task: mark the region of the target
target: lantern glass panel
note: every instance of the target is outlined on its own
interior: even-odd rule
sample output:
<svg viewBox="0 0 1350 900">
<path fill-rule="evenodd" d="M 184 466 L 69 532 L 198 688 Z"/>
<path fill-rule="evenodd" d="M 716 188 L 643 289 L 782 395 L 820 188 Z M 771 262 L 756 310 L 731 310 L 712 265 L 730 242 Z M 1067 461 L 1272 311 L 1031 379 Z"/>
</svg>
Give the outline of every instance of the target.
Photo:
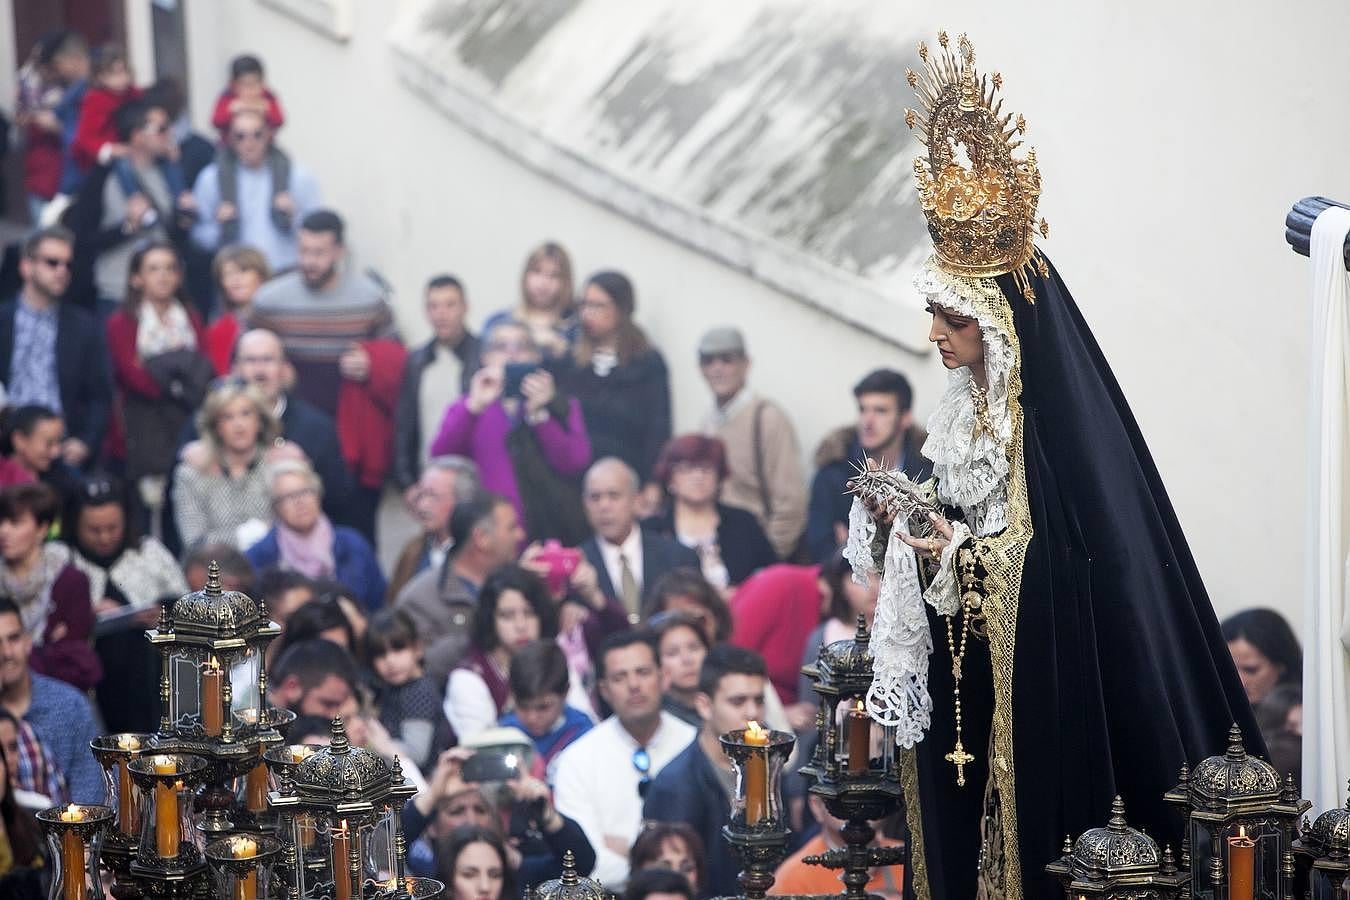
<svg viewBox="0 0 1350 900">
<path fill-rule="evenodd" d="M 54 900 L 94 900 L 103 896 L 99 878 L 99 855 L 103 834 L 97 833 L 90 837 L 87 844 L 74 830 L 62 831 L 52 830 L 47 833 L 46 838 L 50 859 L 58 861 L 54 868 L 48 896 Z"/>
<path fill-rule="evenodd" d="M 781 793 L 781 779 L 783 768 L 790 750 L 776 753 L 768 746 L 752 748 L 743 759 L 730 757 L 735 774 L 736 788 L 731 800 L 731 813 L 732 827 L 742 830 L 766 829 L 775 830 L 786 826 Z"/>
<path fill-rule="evenodd" d="M 228 869 L 216 869 L 214 876 L 214 881 L 217 887 L 217 896 L 231 898 L 235 900 L 254 900 L 275 896 L 272 888 L 273 874 L 271 867 L 259 864 L 250 877 L 238 875 Z"/>
<path fill-rule="evenodd" d="M 258 721 L 261 711 L 261 700 L 258 689 L 258 682 L 262 655 L 256 647 L 251 646 L 243 653 L 233 657 L 230 668 L 231 698 L 230 712 L 234 718 L 235 727 L 254 724 Z"/>
<path fill-rule="evenodd" d="M 841 703 L 836 712 L 839 733 L 838 760 L 843 772 L 850 774 L 862 774 L 868 771 L 874 758 L 881 758 L 885 756 L 880 725 L 875 727 L 870 715 L 866 712 L 864 699 L 857 696 L 850 696 Z"/>
<path fill-rule="evenodd" d="M 189 789 L 181 781 L 171 784 L 156 783 L 150 787 L 140 786 L 139 818 L 141 823 L 140 847 L 153 849 L 162 859 L 172 859 L 178 856 L 184 844 L 194 844 L 200 849 L 204 842 L 204 833 L 195 827 L 192 819 L 195 788 Z"/>
<path fill-rule="evenodd" d="M 1196 900 L 1214 900 L 1214 895 L 1210 880 L 1209 870 L 1213 852 L 1211 831 L 1207 824 L 1192 816 L 1189 825 L 1189 836 L 1191 860 L 1192 890 Z"/>
<path fill-rule="evenodd" d="M 195 721 L 200 722 L 201 708 L 200 699 L 200 667 L 202 660 L 192 651 L 176 651 L 170 655 L 169 672 L 171 685 L 169 719 L 177 727 L 183 727 Z"/>
<path fill-rule="evenodd" d="M 1281 882 L 1280 868 L 1281 840 L 1279 831 L 1268 826 L 1263 826 L 1253 838 L 1256 844 L 1254 869 L 1255 869 L 1256 900 L 1281 900 L 1282 894 L 1279 889 Z M 1247 832 L 1250 836 L 1253 830 L 1248 826 Z"/>
<path fill-rule="evenodd" d="M 384 812 L 367 831 L 363 844 L 363 878 L 372 878 L 379 882 L 384 882 L 396 876 L 395 865 L 395 825 L 393 809 Z"/>
</svg>

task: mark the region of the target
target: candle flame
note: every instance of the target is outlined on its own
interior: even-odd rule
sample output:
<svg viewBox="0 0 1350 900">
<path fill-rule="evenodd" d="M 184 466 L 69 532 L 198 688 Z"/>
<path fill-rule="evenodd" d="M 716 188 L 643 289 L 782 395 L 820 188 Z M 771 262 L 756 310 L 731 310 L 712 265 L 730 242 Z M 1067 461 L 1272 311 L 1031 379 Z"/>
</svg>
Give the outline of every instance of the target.
<svg viewBox="0 0 1350 900">
<path fill-rule="evenodd" d="M 78 805 L 71 803 L 60 813 L 60 820 L 68 822 L 78 822 L 84 820 L 84 814 L 82 809 Z"/>
<path fill-rule="evenodd" d="M 1238 838 L 1245 838 L 1246 836 L 1245 825 L 1239 825 L 1239 829 Z"/>
<path fill-rule="evenodd" d="M 237 859 L 251 858 L 256 856 L 257 848 L 257 842 L 246 836 L 241 836 L 233 839 L 231 843 L 231 852 L 233 857 Z"/>
<path fill-rule="evenodd" d="M 855 707 L 856 711 L 861 712 L 865 712 L 865 705 L 863 699 L 858 699 Z"/>
<path fill-rule="evenodd" d="M 116 742 L 118 749 L 129 751 L 139 750 L 140 746 L 140 741 L 135 735 L 127 734 L 122 734 L 117 737 Z"/>
</svg>

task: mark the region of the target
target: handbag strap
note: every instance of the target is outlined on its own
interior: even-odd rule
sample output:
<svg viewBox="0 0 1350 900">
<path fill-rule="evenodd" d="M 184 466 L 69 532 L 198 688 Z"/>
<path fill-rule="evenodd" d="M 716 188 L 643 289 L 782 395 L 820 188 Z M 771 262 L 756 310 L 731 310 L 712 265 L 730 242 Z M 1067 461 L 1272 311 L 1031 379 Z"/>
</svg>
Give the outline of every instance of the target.
<svg viewBox="0 0 1350 900">
<path fill-rule="evenodd" d="M 755 467 L 763 510 L 763 517 L 766 522 L 772 517 L 772 502 L 765 471 L 763 451 L 762 420 L 767 401 L 759 400 L 754 413 L 752 437 L 752 448 L 754 455 Z"/>
</svg>

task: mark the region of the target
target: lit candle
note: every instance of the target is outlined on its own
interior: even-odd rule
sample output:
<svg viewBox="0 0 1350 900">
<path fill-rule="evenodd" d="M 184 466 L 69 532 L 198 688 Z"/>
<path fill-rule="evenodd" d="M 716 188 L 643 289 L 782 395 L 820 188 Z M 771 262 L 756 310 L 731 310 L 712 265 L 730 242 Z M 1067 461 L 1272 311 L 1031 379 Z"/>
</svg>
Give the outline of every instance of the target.
<svg viewBox="0 0 1350 900">
<path fill-rule="evenodd" d="M 342 820 L 340 827 L 334 833 L 332 843 L 334 878 L 336 889 L 335 900 L 351 900 L 351 883 L 348 867 L 349 837 L 346 820 Z"/>
<path fill-rule="evenodd" d="M 256 900 L 256 869 L 249 871 L 247 875 L 236 877 L 233 900 Z M 251 859 L 257 856 L 257 842 L 245 835 L 232 839 L 231 848 L 232 856 L 236 859 Z"/>
<path fill-rule="evenodd" d="M 137 830 L 135 796 L 126 759 L 119 759 L 116 764 L 118 777 L 117 796 L 118 822 L 119 828 L 123 835 L 134 836 Z M 125 734 L 117 736 L 117 749 L 130 752 L 140 750 L 140 740 L 133 735 Z"/>
<path fill-rule="evenodd" d="M 856 707 L 848 709 L 846 715 L 846 740 L 848 752 L 848 774 L 862 774 L 866 772 L 869 764 L 871 719 L 865 710 L 863 702 L 858 700 Z"/>
<path fill-rule="evenodd" d="M 290 749 L 290 753 L 293 763 L 298 764 L 303 762 L 309 758 L 313 753 L 312 749 L 305 745 L 291 745 Z"/>
<path fill-rule="evenodd" d="M 1254 900 L 1254 854 L 1255 842 L 1245 834 L 1245 826 L 1240 826 L 1238 836 L 1227 838 L 1228 848 L 1228 860 L 1229 900 Z"/>
<path fill-rule="evenodd" d="M 180 839 L 177 792 L 172 782 L 156 781 L 155 786 L 156 846 L 158 855 L 162 858 L 171 859 L 177 857 Z M 176 775 L 176 765 L 171 757 L 161 755 L 154 758 L 153 764 L 155 775 Z"/>
<path fill-rule="evenodd" d="M 744 775 L 746 782 L 745 811 L 746 826 L 755 826 L 769 817 L 770 813 L 768 805 L 768 773 L 766 748 L 769 742 L 770 733 L 755 721 L 749 721 L 743 735 L 743 743 L 753 748 L 746 760 Z"/>
<path fill-rule="evenodd" d="M 267 807 L 268 771 L 264 763 L 260 762 L 247 773 L 245 785 L 245 801 L 247 809 L 251 812 L 256 813 L 265 811 Z"/>
<path fill-rule="evenodd" d="M 216 659 L 213 655 L 202 671 L 201 680 L 201 702 L 202 722 L 205 733 L 208 737 L 218 737 L 222 729 L 222 672 Z"/>
<path fill-rule="evenodd" d="M 73 828 L 62 833 L 61 858 L 63 885 L 63 900 L 86 900 L 87 894 L 85 859 L 83 841 Z M 84 811 L 72 803 L 60 813 L 60 821 L 73 823 L 85 821 Z"/>
</svg>

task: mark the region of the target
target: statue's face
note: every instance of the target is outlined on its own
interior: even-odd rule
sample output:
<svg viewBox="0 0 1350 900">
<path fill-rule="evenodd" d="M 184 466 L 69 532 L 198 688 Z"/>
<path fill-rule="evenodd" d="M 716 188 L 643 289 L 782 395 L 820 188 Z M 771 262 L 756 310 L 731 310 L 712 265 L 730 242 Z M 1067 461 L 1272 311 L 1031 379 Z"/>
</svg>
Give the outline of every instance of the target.
<svg viewBox="0 0 1350 900">
<path fill-rule="evenodd" d="M 937 345 L 944 366 L 949 369 L 982 365 L 984 360 L 983 336 L 977 320 L 959 314 L 930 302 L 927 308 L 932 316 L 929 339 Z"/>
</svg>

